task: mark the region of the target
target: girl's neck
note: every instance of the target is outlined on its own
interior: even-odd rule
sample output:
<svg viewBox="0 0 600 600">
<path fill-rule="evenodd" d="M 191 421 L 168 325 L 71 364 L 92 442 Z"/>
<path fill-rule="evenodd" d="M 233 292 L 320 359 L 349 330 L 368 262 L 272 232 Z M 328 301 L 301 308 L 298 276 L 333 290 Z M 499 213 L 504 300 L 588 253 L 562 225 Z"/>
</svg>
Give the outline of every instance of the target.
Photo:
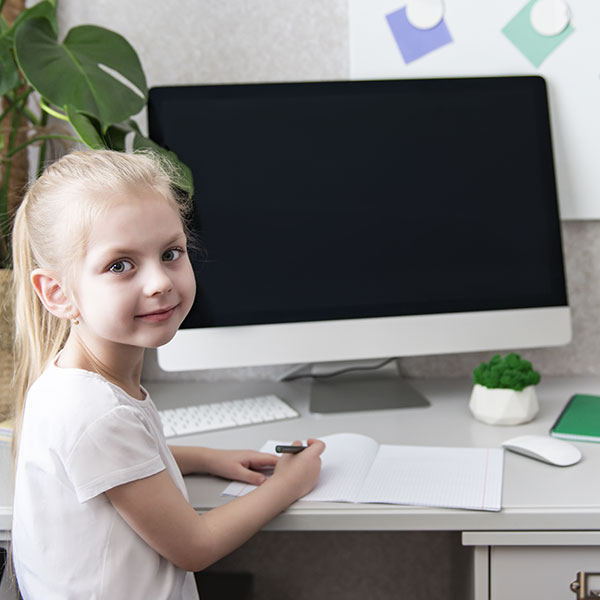
<svg viewBox="0 0 600 600">
<path fill-rule="evenodd" d="M 132 397 L 143 400 L 145 396 L 140 386 L 144 352 L 144 348 L 132 347 L 121 347 L 111 348 L 109 352 L 87 347 L 75 332 L 71 331 L 56 363 L 59 368 L 75 368 L 85 370 L 99 374 L 107 380 L 121 388 Z"/>
</svg>

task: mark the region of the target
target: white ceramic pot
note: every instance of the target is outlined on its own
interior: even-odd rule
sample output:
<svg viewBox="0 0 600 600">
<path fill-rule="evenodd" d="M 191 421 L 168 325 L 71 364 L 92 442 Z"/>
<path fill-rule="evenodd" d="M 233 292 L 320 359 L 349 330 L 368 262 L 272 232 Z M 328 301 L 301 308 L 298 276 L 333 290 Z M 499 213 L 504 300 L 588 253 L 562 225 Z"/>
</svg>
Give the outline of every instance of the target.
<svg viewBox="0 0 600 600">
<path fill-rule="evenodd" d="M 474 417 L 485 423 L 495 425 L 515 425 L 531 421 L 539 411 L 539 406 L 534 386 L 529 386 L 520 391 L 508 389 L 488 388 L 475 383 L 470 399 L 469 407 Z"/>
</svg>

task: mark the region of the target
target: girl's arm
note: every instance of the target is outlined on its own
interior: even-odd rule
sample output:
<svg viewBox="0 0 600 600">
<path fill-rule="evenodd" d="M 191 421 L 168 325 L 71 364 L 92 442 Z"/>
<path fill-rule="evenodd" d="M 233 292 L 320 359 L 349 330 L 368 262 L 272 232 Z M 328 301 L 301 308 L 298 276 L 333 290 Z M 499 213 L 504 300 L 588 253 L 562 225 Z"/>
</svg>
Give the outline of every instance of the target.
<svg viewBox="0 0 600 600">
<path fill-rule="evenodd" d="M 171 451 L 183 475 L 194 473 L 207 473 L 246 482 L 255 485 L 260 485 L 266 478 L 258 471 L 267 467 L 274 467 L 279 459 L 275 455 L 249 450 L 221 450 L 202 447 L 186 446 L 170 446 Z"/>
<path fill-rule="evenodd" d="M 295 455 L 284 455 L 277 463 L 274 474 L 254 491 L 201 515 L 197 514 L 181 493 L 165 470 L 155 475 L 115 487 L 105 492 L 113 506 L 135 531 L 160 554 L 180 568 L 190 571 L 202 570 L 236 549 L 262 528 L 266 523 L 296 500 L 310 491 L 317 482 L 320 470 L 320 457 L 325 445 L 317 440 L 309 440 L 309 448 Z"/>
<path fill-rule="evenodd" d="M 170 445 L 169 448 L 182 474 L 185 475 L 193 473 L 208 473 L 209 456 L 211 449 L 205 447 L 183 446 L 176 446 Z"/>
</svg>

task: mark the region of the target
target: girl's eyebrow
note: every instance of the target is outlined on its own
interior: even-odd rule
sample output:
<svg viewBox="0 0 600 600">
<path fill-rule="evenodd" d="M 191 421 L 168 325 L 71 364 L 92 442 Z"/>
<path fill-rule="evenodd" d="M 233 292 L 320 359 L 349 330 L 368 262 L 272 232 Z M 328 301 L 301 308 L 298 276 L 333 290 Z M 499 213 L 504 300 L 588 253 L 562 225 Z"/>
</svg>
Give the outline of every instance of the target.
<svg viewBox="0 0 600 600">
<path fill-rule="evenodd" d="M 137 254 L 138 251 L 135 248 L 118 245 L 105 247 L 99 252 L 99 256 L 107 259 L 111 257 Z M 178 232 L 161 245 L 167 247 L 179 242 L 186 242 L 186 236 L 184 232 Z"/>
</svg>

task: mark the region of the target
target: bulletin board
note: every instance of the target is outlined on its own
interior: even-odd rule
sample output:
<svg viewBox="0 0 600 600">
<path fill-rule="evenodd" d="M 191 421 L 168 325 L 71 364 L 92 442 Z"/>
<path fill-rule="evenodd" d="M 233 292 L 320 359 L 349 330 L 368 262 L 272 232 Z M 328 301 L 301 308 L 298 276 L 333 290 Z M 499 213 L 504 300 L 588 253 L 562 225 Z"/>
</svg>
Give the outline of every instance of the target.
<svg viewBox="0 0 600 600">
<path fill-rule="evenodd" d="M 561 215 L 563 219 L 600 219 L 600 0 L 382 0 L 349 0 L 350 75 L 354 79 L 461 77 L 473 76 L 540 75 L 547 79 L 555 164 Z"/>
</svg>

